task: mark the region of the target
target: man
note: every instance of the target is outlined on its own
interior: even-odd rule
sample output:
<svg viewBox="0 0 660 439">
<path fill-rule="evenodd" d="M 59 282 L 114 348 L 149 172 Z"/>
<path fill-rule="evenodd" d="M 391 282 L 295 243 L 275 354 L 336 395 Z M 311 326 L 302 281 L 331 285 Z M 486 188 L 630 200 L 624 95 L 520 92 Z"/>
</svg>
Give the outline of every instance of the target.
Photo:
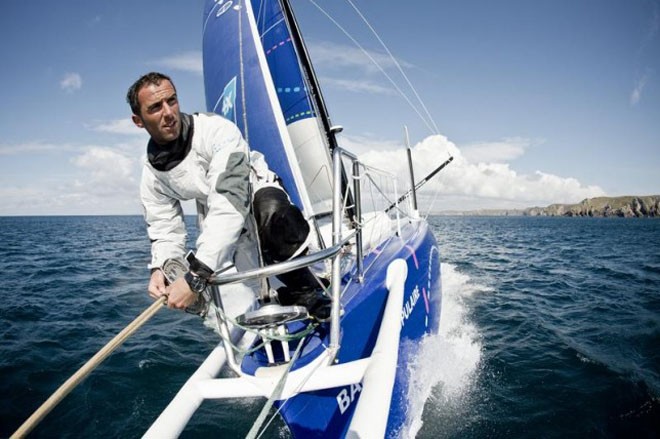
<svg viewBox="0 0 660 439">
<path fill-rule="evenodd" d="M 262 155 L 250 152 L 236 125 L 218 115 L 206 114 L 191 115 L 180 112 L 176 89 L 170 78 L 162 73 L 152 72 L 141 77 L 130 87 L 127 96 L 135 125 L 146 130 L 151 137 L 147 147 L 147 159 L 143 171 L 140 191 L 149 237 L 152 243 L 151 277 L 148 288 L 149 295 L 155 299 L 167 294 L 168 307 L 184 309 L 196 302 L 213 271 L 233 265 L 236 249 L 250 229 L 246 222 L 251 208 L 251 189 L 255 190 L 255 203 L 258 207 L 257 224 L 264 254 L 273 255 L 265 258 L 267 263 L 277 262 L 301 253 L 310 230 L 300 211 L 292 205 L 276 181 L 277 177 L 269 171 Z M 186 275 L 167 285 L 161 267 L 169 258 L 180 258 L 184 255 L 186 234 L 180 201 L 195 199 L 206 211 L 197 243 L 197 250 Z M 311 313 L 326 307 L 326 301 L 318 291 L 318 280 L 306 269 L 285 275 L 282 279 L 289 286 L 281 303 L 286 304 L 300 303 L 307 306 Z M 287 228 L 276 233 L 279 224 L 286 224 Z"/>
</svg>

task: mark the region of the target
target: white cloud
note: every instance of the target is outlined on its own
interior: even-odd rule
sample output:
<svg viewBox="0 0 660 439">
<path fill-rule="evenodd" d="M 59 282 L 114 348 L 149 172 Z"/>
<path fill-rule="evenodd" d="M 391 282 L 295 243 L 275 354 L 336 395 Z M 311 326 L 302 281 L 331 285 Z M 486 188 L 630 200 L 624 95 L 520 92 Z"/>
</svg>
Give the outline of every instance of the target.
<svg viewBox="0 0 660 439">
<path fill-rule="evenodd" d="M 82 87 L 82 78 L 80 74 L 76 73 L 67 73 L 60 82 L 60 88 L 68 93 L 71 93 L 78 90 Z"/>
<path fill-rule="evenodd" d="M 201 51 L 188 51 L 151 61 L 150 64 L 169 69 L 194 73 L 202 75 L 203 70 L 202 55 Z"/>
<path fill-rule="evenodd" d="M 357 155 L 361 155 L 373 151 L 387 151 L 401 149 L 403 145 L 402 141 L 399 142 L 391 140 L 384 140 L 376 139 L 365 136 L 358 136 L 340 135 L 339 140 L 339 145 L 343 148 Z"/>
<path fill-rule="evenodd" d="M 643 75 L 638 79 L 631 93 L 630 100 L 630 105 L 633 106 L 637 105 L 641 99 L 644 88 L 649 79 L 651 75 L 651 71 L 647 69 Z"/>
<path fill-rule="evenodd" d="M 44 174 L 39 177 L 23 181 L 9 180 L 0 184 L 0 198 L 4 201 L 0 205 L 0 215 L 47 215 L 96 214 L 140 214 L 137 176 L 139 172 L 137 159 L 112 148 L 92 146 L 84 148 L 83 152 L 69 160 L 73 167 L 62 164 L 57 165 L 57 173 Z"/>
<path fill-rule="evenodd" d="M 130 118 L 129 118 L 100 122 L 95 125 L 91 126 L 91 129 L 95 131 L 115 134 L 130 135 L 146 135 L 144 130 L 138 127 L 134 124 Z"/>
<path fill-rule="evenodd" d="M 357 47 L 327 42 L 313 42 L 309 45 L 311 59 L 321 72 L 323 77 L 321 82 L 325 85 L 351 92 L 385 95 L 401 95 L 412 107 L 418 106 L 409 101 L 413 95 L 407 96 L 411 92 L 416 94 L 404 72 L 405 69 L 416 68 L 411 64 L 399 59 L 395 59 L 385 52 L 378 52 Z M 377 81 L 387 85 L 382 85 L 376 82 Z"/>
<path fill-rule="evenodd" d="M 141 213 L 137 189 L 131 194 L 123 192 L 119 194 L 107 192 L 92 195 L 89 191 L 80 190 L 68 182 L 58 180 L 49 185 L 45 185 L 41 181 L 39 185 L 27 186 L 5 186 L 0 189 L 0 198 L 3 202 L 0 206 L 0 215 L 112 215 L 137 214 Z"/>
<path fill-rule="evenodd" d="M 28 142 L 22 144 L 4 145 L 0 145 L 0 156 L 22 155 L 28 153 L 58 152 L 67 151 L 74 149 L 71 145 L 61 144 L 55 144 L 36 142 Z"/>
<path fill-rule="evenodd" d="M 361 49 L 351 45 L 343 45 L 330 42 L 311 42 L 309 45 L 310 55 L 314 64 L 322 67 L 342 70 L 343 71 L 357 69 L 365 73 L 374 74 L 381 71 L 370 58 L 376 61 L 381 68 L 385 70 L 396 68 L 396 65 L 393 59 L 385 53 L 370 51 L 363 52 Z M 410 68 L 412 65 L 404 61 L 396 59 L 402 68 Z"/>
<path fill-rule="evenodd" d="M 506 138 L 500 141 L 492 142 L 482 142 L 470 144 L 463 147 L 461 151 L 466 158 L 472 162 L 495 162 L 499 163 L 512 161 L 524 154 L 527 149 L 541 142 L 523 138 L 517 137 L 515 138 Z"/>
<path fill-rule="evenodd" d="M 397 92 L 392 88 L 385 87 L 368 80 L 355 80 L 347 79 L 327 78 L 323 78 L 322 83 L 326 86 L 333 87 L 353 92 L 376 94 L 397 95 Z"/>
<path fill-rule="evenodd" d="M 99 15 L 97 15 L 87 20 L 86 23 L 88 27 L 92 28 L 96 26 L 102 21 L 102 17 Z"/>
<path fill-rule="evenodd" d="M 54 193 L 49 193 L 50 187 L 33 187 L 11 186 L 4 184 L 0 188 L 0 198 L 3 202 L 0 205 L 0 215 L 28 215 L 53 214 L 52 206 L 58 203 Z M 61 211 L 57 213 L 65 213 Z"/>
<path fill-rule="evenodd" d="M 442 205 L 435 205 L 440 209 L 455 209 L 468 210 L 486 207 L 514 208 L 542 206 L 558 202 L 577 202 L 585 198 L 606 195 L 599 186 L 588 186 L 571 177 L 562 177 L 538 171 L 530 175 L 517 173 L 508 163 L 497 163 L 482 161 L 493 153 L 487 148 L 480 152 L 474 150 L 470 153 L 475 157 L 480 157 L 481 161 L 476 161 L 468 157 L 444 136 L 437 135 L 428 137 L 413 147 L 416 180 L 419 181 L 435 169 L 451 155 L 455 160 L 426 184 L 420 192 L 420 196 L 429 195 L 436 190 L 439 195 Z M 363 161 L 373 166 L 396 174 L 399 181 L 406 185 L 408 181 L 408 168 L 405 150 L 401 148 L 396 150 L 373 150 L 359 155 Z M 517 148 L 509 146 L 505 147 L 501 142 L 494 142 L 492 148 L 501 152 L 510 149 L 508 157 L 515 158 L 524 152 L 524 147 Z"/>
<path fill-rule="evenodd" d="M 431 205 L 430 197 L 436 193 L 440 196 L 433 206 L 435 210 L 469 210 L 481 208 L 520 208 L 546 205 L 557 202 L 578 202 L 585 198 L 606 195 L 600 187 L 584 184 L 575 178 L 555 175 L 540 171 L 522 175 L 501 159 L 505 153 L 510 161 L 521 155 L 534 142 L 521 139 L 471 145 L 472 149 L 465 153 L 445 137 L 437 135 L 428 137 L 414 146 L 412 151 L 417 181 L 422 179 L 448 158 L 450 153 L 454 158 L 453 162 L 427 183 L 419 193 L 420 203 L 424 205 L 422 212 Z M 140 168 L 144 153 L 144 139 L 130 137 L 128 142 L 111 146 L 78 146 L 35 143 L 0 147 L 0 155 L 45 151 L 75 152 L 69 163 L 74 167 L 58 166 L 57 174 L 47 174 L 41 179 L 20 184 L 9 179 L 0 185 L 0 214 L 136 214 L 140 212 L 138 191 Z M 399 182 L 399 194 L 408 188 L 408 166 L 403 141 L 380 140 L 368 137 L 340 136 L 340 145 L 357 154 L 365 163 L 397 175 Z M 499 162 L 490 161 L 487 157 L 498 157 Z M 501 154 L 494 155 L 495 150 Z"/>
<path fill-rule="evenodd" d="M 81 155 L 72 158 L 71 162 L 76 166 L 84 171 L 85 181 L 76 181 L 74 185 L 79 190 L 87 192 L 91 195 L 96 196 L 100 194 L 107 195 L 107 193 L 118 193 L 124 191 L 134 192 L 137 184 L 135 176 L 135 159 L 123 153 L 110 148 L 100 147 L 91 147 Z"/>
<path fill-rule="evenodd" d="M 34 166 L 30 166 L 25 176 L 26 170 L 7 167 L 0 176 L 0 215 L 136 214 L 141 212 L 139 201 L 139 178 L 145 150 L 145 141 L 137 136 L 128 138 L 128 142 L 106 146 L 39 143 L 39 142 L 14 145 L 0 145 L 0 156 L 23 155 L 37 158 Z M 40 164 L 45 161 L 49 162 L 51 166 Z"/>
</svg>

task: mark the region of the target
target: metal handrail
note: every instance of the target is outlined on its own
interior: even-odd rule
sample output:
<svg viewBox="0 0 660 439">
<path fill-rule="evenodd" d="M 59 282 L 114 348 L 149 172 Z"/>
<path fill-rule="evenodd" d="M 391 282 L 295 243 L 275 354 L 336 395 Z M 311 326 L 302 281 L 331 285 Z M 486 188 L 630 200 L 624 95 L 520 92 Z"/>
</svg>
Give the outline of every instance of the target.
<svg viewBox="0 0 660 439">
<path fill-rule="evenodd" d="M 348 243 L 356 233 L 354 230 L 351 234 L 346 237 L 338 244 L 311 254 L 298 257 L 294 259 L 254 269 L 232 273 L 225 273 L 221 274 L 217 272 L 209 278 L 208 284 L 217 286 L 233 284 L 256 278 L 261 278 L 268 277 L 292 271 L 301 268 L 309 266 L 326 259 L 333 257 L 339 253 L 344 245 Z"/>
<path fill-rule="evenodd" d="M 356 155 L 337 146 L 333 151 L 333 207 L 332 230 L 332 246 L 291 260 L 240 272 L 228 273 L 218 270 L 209 278 L 208 285 L 215 287 L 237 283 L 257 278 L 266 278 L 310 266 L 318 262 L 328 259 L 332 259 L 331 284 L 332 306 L 330 324 L 330 350 L 336 355 L 339 349 L 340 327 L 341 266 L 342 248 L 355 238 L 356 270 L 354 281 L 363 282 L 363 276 L 362 219 L 360 178 L 361 167 L 372 169 L 380 173 L 391 174 L 376 168 L 368 167 L 359 161 Z M 354 211 L 356 217 L 350 219 L 355 228 L 346 236 L 342 236 L 342 227 L 343 211 L 341 187 L 337 182 L 341 181 L 343 167 L 343 157 L 347 158 L 352 162 Z M 232 357 L 233 353 L 227 350 L 228 357 Z"/>
</svg>

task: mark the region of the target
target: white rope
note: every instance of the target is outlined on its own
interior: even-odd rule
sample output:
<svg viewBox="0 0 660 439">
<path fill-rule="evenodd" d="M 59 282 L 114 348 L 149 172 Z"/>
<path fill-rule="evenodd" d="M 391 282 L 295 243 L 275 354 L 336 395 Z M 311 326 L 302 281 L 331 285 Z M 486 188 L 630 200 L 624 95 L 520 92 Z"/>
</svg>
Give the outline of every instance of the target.
<svg viewBox="0 0 660 439">
<path fill-rule="evenodd" d="M 138 329 L 160 310 L 166 302 L 167 296 L 162 296 L 153 303 L 100 350 L 55 391 L 16 431 L 10 438 L 23 438 L 66 396 L 91 372 L 104 360 Z"/>
<path fill-rule="evenodd" d="M 309 380 L 324 363 L 319 361 L 310 371 L 300 382 L 298 386 L 293 390 L 293 394 L 298 394 L 300 391 Z M 277 416 L 288 402 L 289 402 L 290 398 L 284 400 L 273 414 L 268 423 L 264 427 L 261 434 L 257 437 L 259 438 L 263 435 L 272 422 Z M 327 352 L 328 347 L 326 345 L 323 345 Z"/>
<path fill-rule="evenodd" d="M 415 88 L 407 76 L 404 72 L 396 58 L 393 55 L 375 30 L 351 0 L 346 0 L 353 8 L 356 12 L 361 18 L 377 39 L 393 61 L 401 74 L 405 80 L 424 110 L 427 116 L 429 121 L 433 126 L 435 130 L 434 134 L 438 134 L 439 130 L 426 106 L 417 92 Z"/>
<path fill-rule="evenodd" d="M 422 122 L 425 124 L 432 134 L 437 134 L 434 129 L 424 117 L 417 108 L 391 77 L 387 74 L 380 64 L 370 55 L 366 49 L 358 43 L 356 39 L 349 33 L 333 18 L 313 0 L 308 0 L 318 9 L 353 42 L 374 64 L 389 81 L 403 98 L 417 114 Z"/>
<path fill-rule="evenodd" d="M 266 425 L 264 429 L 260 432 L 262 426 L 266 420 L 267 415 L 275 401 L 280 398 L 289 374 L 294 363 L 298 358 L 303 346 L 305 339 L 301 339 L 297 347 L 293 357 L 289 362 L 278 383 L 273 392 L 262 409 L 257 419 L 248 433 L 245 439 L 255 439 L 261 437 L 272 421 L 272 418 Z"/>
</svg>

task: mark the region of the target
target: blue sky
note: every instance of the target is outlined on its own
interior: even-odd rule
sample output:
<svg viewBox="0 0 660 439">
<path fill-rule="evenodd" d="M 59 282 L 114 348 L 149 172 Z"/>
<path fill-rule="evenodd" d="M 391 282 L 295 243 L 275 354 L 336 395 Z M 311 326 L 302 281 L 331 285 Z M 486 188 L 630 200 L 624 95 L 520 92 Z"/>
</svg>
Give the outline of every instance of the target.
<svg viewBox="0 0 660 439">
<path fill-rule="evenodd" d="M 340 142 L 378 165 L 401 173 L 403 125 L 408 125 L 420 176 L 452 153 L 456 161 L 425 188 L 439 193 L 434 209 L 529 206 L 578 201 L 592 195 L 660 194 L 660 0 L 548 0 L 540 1 L 436 0 L 401 2 L 353 0 L 405 71 L 439 129 L 436 136 L 377 68 L 315 5 L 319 5 L 353 36 L 424 115 L 409 87 L 374 36 L 345 1 L 293 0 L 333 121 L 346 127 Z M 0 85 L 4 104 L 0 110 L 0 215 L 91 214 L 140 214 L 137 191 L 146 135 L 129 125 L 130 111 L 124 100 L 126 89 L 140 74 L 153 70 L 165 71 L 175 79 L 183 111 L 205 111 L 201 65 L 202 1 L 39 1 L 5 0 L 0 18 Z"/>
</svg>

